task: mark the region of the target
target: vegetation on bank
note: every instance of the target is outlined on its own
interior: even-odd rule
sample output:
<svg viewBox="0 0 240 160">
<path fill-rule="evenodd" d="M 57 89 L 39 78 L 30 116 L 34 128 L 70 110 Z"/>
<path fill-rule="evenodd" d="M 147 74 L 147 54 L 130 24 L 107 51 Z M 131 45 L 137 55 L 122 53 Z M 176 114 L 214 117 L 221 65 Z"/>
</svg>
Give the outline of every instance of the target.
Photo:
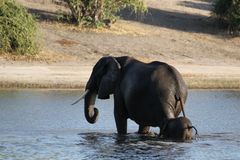
<svg viewBox="0 0 240 160">
<path fill-rule="evenodd" d="M 0 52 L 8 53 L 15 53 L 19 55 L 30 55 L 34 54 L 38 52 L 36 37 L 37 33 L 36 34 L 37 27 L 35 18 L 30 14 L 29 14 L 25 8 L 18 4 L 17 4 L 15 0 L 0 0 Z M 67 20 L 70 20 L 76 24 L 89 27 L 108 27 L 118 19 L 118 14 L 121 10 L 126 9 L 130 10 L 137 14 L 142 14 L 146 12 L 147 8 L 143 0 L 57 0 L 64 3 L 70 10 L 70 17 L 72 17 Z M 213 2 L 213 8 L 212 12 L 215 15 L 228 25 L 228 29 L 230 34 L 236 35 L 240 35 L 240 0 L 206 0 L 209 2 Z M 51 3 L 55 1 L 51 0 Z"/>
<path fill-rule="evenodd" d="M 117 14 L 120 10 L 128 8 L 129 9 L 134 12 L 138 14 L 140 13 L 141 14 L 147 11 L 147 8 L 144 3 L 143 0 L 64 0 L 68 5 L 71 11 L 72 15 L 72 20 L 78 25 L 92 26 L 96 27 L 101 26 L 109 26 L 117 20 Z"/>
<path fill-rule="evenodd" d="M 37 30 L 36 20 L 32 15 L 27 12 L 27 9 L 22 6 L 17 4 L 15 0 L 0 0 L 0 53 L 12 53 L 20 55 L 32 55 L 37 53 L 38 49 L 36 40 Z M 136 13 L 144 13 L 147 9 L 143 1 L 144 0 L 62 0 L 62 2 L 65 2 L 71 11 L 71 19 L 75 24 L 90 27 L 97 27 L 102 26 L 104 27 L 109 26 L 117 20 L 117 13 L 121 10 L 127 8 Z"/>
<path fill-rule="evenodd" d="M 23 55 L 35 54 L 38 51 L 36 41 L 36 29 L 37 31 L 36 23 L 34 17 L 30 14 L 28 13 L 26 9 L 15 2 L 15 0 L 0 0 L 0 52 L 8 52 Z"/>
<path fill-rule="evenodd" d="M 122 10 L 127 8 L 134 12 L 134 13 L 141 14 L 147 11 L 147 8 L 144 3 L 144 0 L 61 0 L 67 3 L 71 11 L 71 20 L 78 25 L 91 26 L 97 27 L 100 26 L 109 26 L 117 20 L 117 14 Z M 213 3 L 213 11 L 212 9 L 213 14 L 219 18 L 223 23 L 219 24 L 222 25 L 227 24 L 229 33 L 235 35 L 240 35 L 240 0 L 207 0 Z"/>
<path fill-rule="evenodd" d="M 224 22 L 226 23 L 228 27 L 229 33 L 235 35 L 239 35 L 240 33 L 240 0 L 215 0 L 214 3 L 213 13 Z"/>
</svg>

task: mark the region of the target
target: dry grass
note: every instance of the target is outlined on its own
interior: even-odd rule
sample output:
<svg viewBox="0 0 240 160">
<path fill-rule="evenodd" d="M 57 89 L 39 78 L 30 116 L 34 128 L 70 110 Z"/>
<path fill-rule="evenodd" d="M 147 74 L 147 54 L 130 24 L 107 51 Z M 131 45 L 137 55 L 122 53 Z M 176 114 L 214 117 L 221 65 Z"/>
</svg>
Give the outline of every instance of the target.
<svg viewBox="0 0 240 160">
<path fill-rule="evenodd" d="M 17 62 L 34 63 L 46 63 L 48 64 L 62 62 L 74 61 L 78 61 L 79 59 L 80 58 L 72 55 L 68 55 L 57 53 L 50 51 L 43 50 L 38 53 L 40 54 L 34 55 L 21 55 L 5 53 L 0 53 L 0 59 L 7 61 L 14 63 L 12 62 Z M 70 45 L 69 42 L 61 41 L 61 43 L 65 42 L 65 45 Z"/>
<path fill-rule="evenodd" d="M 147 30 L 143 28 L 138 25 L 134 24 L 133 22 L 131 23 L 121 20 L 119 20 L 110 27 L 112 28 L 90 28 L 77 26 L 66 23 L 52 22 L 41 22 L 40 26 L 41 25 L 52 29 L 59 30 L 61 30 L 77 32 L 86 32 L 103 33 L 109 33 L 119 35 L 127 35 L 144 36 L 151 35 L 151 31 Z"/>
<path fill-rule="evenodd" d="M 226 79 L 212 78 L 203 78 L 199 77 L 189 78 L 184 77 L 185 80 L 189 89 L 240 89 L 240 80 L 238 79 L 230 79 L 224 78 Z M 57 83 L 58 84 L 50 83 L 31 83 L 17 82 L 1 81 L 0 84 L 0 88 L 34 88 L 47 89 L 45 88 L 52 89 L 60 88 L 63 89 L 83 89 L 85 88 L 85 84 L 81 83 L 74 83 L 76 84 L 68 83 L 61 83 L 63 84 Z"/>
<path fill-rule="evenodd" d="M 64 83 L 60 84 L 46 83 L 29 83 L 17 82 L 13 82 L 5 81 L 7 82 L 1 81 L 0 82 L 0 88 L 9 89 L 9 88 L 14 89 L 20 89 L 18 88 L 25 89 L 33 89 L 31 88 L 38 89 L 83 89 L 85 88 L 85 84 L 77 83 L 79 84 L 68 84 Z"/>
<path fill-rule="evenodd" d="M 57 40 L 56 42 L 63 46 L 72 46 L 78 44 L 80 43 L 74 41 L 65 39 L 60 39 L 62 40 Z"/>
<path fill-rule="evenodd" d="M 237 79 L 227 78 L 208 78 L 200 77 L 196 77 L 194 78 L 184 78 L 187 84 L 189 89 L 240 89 L 240 79 L 236 78 Z"/>
</svg>

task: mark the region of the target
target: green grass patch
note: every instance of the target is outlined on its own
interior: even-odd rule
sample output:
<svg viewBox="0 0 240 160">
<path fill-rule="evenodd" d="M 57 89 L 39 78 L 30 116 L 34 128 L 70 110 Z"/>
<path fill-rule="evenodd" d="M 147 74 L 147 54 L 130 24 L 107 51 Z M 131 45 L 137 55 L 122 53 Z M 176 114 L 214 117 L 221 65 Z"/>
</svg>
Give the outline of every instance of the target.
<svg viewBox="0 0 240 160">
<path fill-rule="evenodd" d="M 15 2 L 15 0 L 0 0 L 0 52 L 7 52 L 24 55 L 35 54 L 38 52 L 36 41 L 37 30 L 35 18 L 30 14 L 28 13 L 26 9 Z"/>
<path fill-rule="evenodd" d="M 80 25 L 91 27 L 110 27 L 112 23 L 114 23 L 118 18 L 117 13 L 126 8 L 138 14 L 143 14 L 147 12 L 147 8 L 143 0 L 63 0 L 67 3 L 72 15 L 72 20 L 75 24 Z"/>
<path fill-rule="evenodd" d="M 240 0 L 215 0 L 214 3 L 213 13 L 218 17 L 224 22 L 227 24 L 229 33 L 235 35 L 239 35 L 240 33 Z"/>
</svg>

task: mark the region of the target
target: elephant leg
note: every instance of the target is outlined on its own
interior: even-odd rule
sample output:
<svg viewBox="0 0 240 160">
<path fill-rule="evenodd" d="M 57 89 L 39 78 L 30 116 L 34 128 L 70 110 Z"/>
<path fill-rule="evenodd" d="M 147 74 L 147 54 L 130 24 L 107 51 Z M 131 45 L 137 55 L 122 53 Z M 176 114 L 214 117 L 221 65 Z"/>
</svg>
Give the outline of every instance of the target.
<svg viewBox="0 0 240 160">
<path fill-rule="evenodd" d="M 127 134 L 127 112 L 125 108 L 125 106 L 120 94 L 114 94 L 114 113 L 115 121 L 117 129 L 118 134 Z"/>
<path fill-rule="evenodd" d="M 176 113 L 174 105 L 170 104 L 172 103 L 167 102 L 165 103 L 163 103 L 163 109 L 165 116 L 165 117 L 167 120 L 170 119 L 175 118 L 175 111 Z"/>
<path fill-rule="evenodd" d="M 121 110 L 117 107 L 114 107 L 114 113 L 115 121 L 117 129 L 118 134 L 127 134 L 127 120 L 126 116 L 123 116 L 122 111 L 119 111 Z"/>
<path fill-rule="evenodd" d="M 163 137 L 163 135 L 166 129 L 167 125 L 169 119 L 171 119 L 175 118 L 175 109 L 171 103 L 165 102 L 166 103 L 162 103 L 163 108 L 164 116 L 160 122 L 159 125 L 160 130 L 159 135 L 161 137 Z"/>
<path fill-rule="evenodd" d="M 139 125 L 138 134 L 148 134 L 149 132 L 150 126 L 145 126 Z"/>
</svg>

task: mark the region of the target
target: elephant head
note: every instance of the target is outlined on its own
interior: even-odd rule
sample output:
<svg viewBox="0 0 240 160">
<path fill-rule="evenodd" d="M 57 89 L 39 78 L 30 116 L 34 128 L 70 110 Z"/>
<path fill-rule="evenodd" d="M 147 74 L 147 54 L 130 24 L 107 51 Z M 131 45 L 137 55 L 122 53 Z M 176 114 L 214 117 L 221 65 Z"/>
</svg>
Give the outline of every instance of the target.
<svg viewBox="0 0 240 160">
<path fill-rule="evenodd" d="M 188 118 L 184 117 L 179 117 L 177 118 L 169 119 L 166 125 L 163 129 L 163 130 L 160 135 L 164 138 L 175 140 L 181 140 L 179 141 L 189 140 L 193 139 L 193 133 L 192 129 L 195 129 L 196 133 L 197 136 L 197 130 L 194 126 L 193 127 L 191 122 Z"/>
<path fill-rule="evenodd" d="M 114 57 L 103 57 L 98 61 L 94 67 L 85 89 L 85 93 L 86 93 L 84 101 L 85 108 L 84 109 L 86 120 L 90 123 L 95 123 L 97 119 L 98 115 L 98 109 L 94 107 L 97 94 L 99 99 L 108 99 L 110 96 L 110 94 L 114 93 L 115 88 L 118 83 L 120 72 L 121 67 L 120 65 Z"/>
</svg>

